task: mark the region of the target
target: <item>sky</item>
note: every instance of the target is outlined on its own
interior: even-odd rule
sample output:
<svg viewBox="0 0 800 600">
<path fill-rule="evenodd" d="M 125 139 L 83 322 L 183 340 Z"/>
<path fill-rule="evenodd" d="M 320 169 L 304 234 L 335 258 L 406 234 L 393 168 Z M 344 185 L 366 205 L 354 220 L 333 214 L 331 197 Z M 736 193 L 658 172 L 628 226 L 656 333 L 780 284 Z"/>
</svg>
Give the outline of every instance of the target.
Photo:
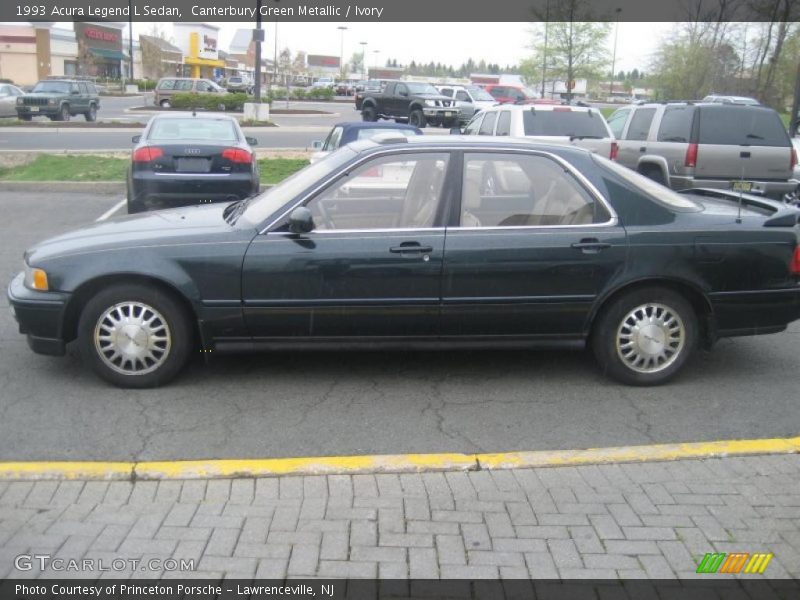
<svg viewBox="0 0 800 600">
<path fill-rule="evenodd" d="M 294 53 L 302 49 L 309 54 L 339 55 L 343 34 L 336 28 L 342 24 L 348 27 L 343 36 L 345 59 L 362 50 L 361 41 L 366 42 L 367 66 L 384 65 L 387 58 L 396 59 L 399 64 L 408 64 L 412 59 L 419 63 L 439 62 L 457 67 L 471 57 L 478 63 L 481 59 L 504 66 L 516 64 L 531 53 L 531 25 L 527 23 L 431 23 L 427 22 L 407 23 L 279 23 L 277 30 L 279 51 L 287 46 Z M 619 22 L 615 71 L 637 69 L 646 71 L 650 63 L 650 57 L 662 38 L 668 35 L 673 27 L 673 23 L 633 23 Z M 236 28 L 253 28 L 253 22 L 241 23 L 215 23 L 220 29 L 219 48 L 227 50 Z M 274 55 L 275 22 L 264 22 L 266 38 L 264 56 L 270 58 Z M 133 24 L 135 33 L 149 33 L 154 24 L 137 22 Z M 172 33 L 172 23 L 157 23 L 168 39 Z M 608 52 L 612 53 L 614 35 L 613 30 L 608 40 Z"/>
</svg>

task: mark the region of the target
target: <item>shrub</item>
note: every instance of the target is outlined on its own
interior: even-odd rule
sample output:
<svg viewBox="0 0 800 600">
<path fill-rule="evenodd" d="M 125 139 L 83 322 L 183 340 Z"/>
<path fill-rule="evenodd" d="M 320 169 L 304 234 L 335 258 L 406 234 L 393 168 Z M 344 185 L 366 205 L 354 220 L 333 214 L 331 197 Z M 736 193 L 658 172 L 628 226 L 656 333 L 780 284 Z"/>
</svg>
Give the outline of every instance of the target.
<svg viewBox="0 0 800 600">
<path fill-rule="evenodd" d="M 249 101 L 247 94 L 242 93 L 214 94 L 180 93 L 172 96 L 170 100 L 172 107 L 182 109 L 194 109 L 218 111 L 218 110 L 233 111 L 237 112 L 242 110 L 244 103 Z M 224 106 L 221 110 L 220 105 Z"/>
<path fill-rule="evenodd" d="M 305 88 L 292 88 L 290 92 L 290 96 L 292 99 L 301 100 L 305 99 L 307 95 L 307 92 Z"/>
<path fill-rule="evenodd" d="M 327 87 L 317 88 L 312 88 L 307 95 L 308 99 L 332 100 L 334 96 L 334 89 Z"/>
</svg>

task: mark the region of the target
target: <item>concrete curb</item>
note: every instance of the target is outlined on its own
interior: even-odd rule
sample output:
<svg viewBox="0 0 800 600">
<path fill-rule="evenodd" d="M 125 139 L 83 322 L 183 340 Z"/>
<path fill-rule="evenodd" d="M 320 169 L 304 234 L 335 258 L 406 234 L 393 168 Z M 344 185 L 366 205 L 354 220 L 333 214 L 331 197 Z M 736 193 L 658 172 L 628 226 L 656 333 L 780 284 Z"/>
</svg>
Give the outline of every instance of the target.
<svg viewBox="0 0 800 600">
<path fill-rule="evenodd" d="M 486 454 L 463 454 L 457 453 L 349 456 L 224 460 L 119 462 L 55 462 L 0 462 L 0 481 L 23 480 L 172 480 L 269 477 L 285 475 L 320 475 L 374 473 L 404 473 L 446 471 L 491 470 L 647 462 L 716 458 L 734 456 L 800 453 L 800 437 L 747 440 L 736 440 L 603 448 L 578 450 L 517 452 Z"/>
<path fill-rule="evenodd" d="M 47 181 L 43 182 L 15 181 L 0 181 L 0 192 L 63 192 L 105 194 L 125 194 L 126 190 L 126 185 L 124 181 L 116 182 L 71 182 Z"/>
</svg>

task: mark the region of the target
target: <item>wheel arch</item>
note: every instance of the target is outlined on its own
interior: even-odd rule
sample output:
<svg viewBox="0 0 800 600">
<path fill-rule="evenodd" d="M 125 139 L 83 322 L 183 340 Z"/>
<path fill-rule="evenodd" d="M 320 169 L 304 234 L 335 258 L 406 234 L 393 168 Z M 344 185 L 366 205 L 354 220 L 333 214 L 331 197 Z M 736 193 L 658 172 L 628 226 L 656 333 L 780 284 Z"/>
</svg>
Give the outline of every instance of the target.
<svg viewBox="0 0 800 600">
<path fill-rule="evenodd" d="M 623 295 L 632 291 L 648 287 L 661 287 L 669 289 L 683 296 L 691 305 L 697 316 L 700 329 L 700 338 L 705 346 L 709 347 L 714 342 L 716 333 L 714 312 L 713 307 L 708 297 L 696 283 L 682 279 L 667 277 L 651 277 L 626 282 L 610 290 L 596 302 L 587 320 L 585 331 L 588 339 L 593 334 L 598 318 L 606 308 Z"/>
<path fill-rule="evenodd" d="M 140 284 L 154 287 L 178 301 L 186 312 L 192 324 L 192 329 L 197 339 L 201 339 L 201 334 L 198 314 L 195 304 L 176 286 L 155 276 L 135 273 L 125 273 L 121 274 L 112 274 L 95 277 L 81 284 L 72 294 L 65 308 L 62 329 L 62 337 L 67 343 L 77 338 L 77 331 L 82 309 L 93 296 L 106 287 L 118 284 Z"/>
<path fill-rule="evenodd" d="M 664 157 L 658 156 L 646 155 L 639 159 L 636 170 L 638 173 L 643 174 L 649 169 L 655 168 L 660 171 L 664 179 L 664 181 L 668 186 L 670 180 L 668 163 Z"/>
</svg>

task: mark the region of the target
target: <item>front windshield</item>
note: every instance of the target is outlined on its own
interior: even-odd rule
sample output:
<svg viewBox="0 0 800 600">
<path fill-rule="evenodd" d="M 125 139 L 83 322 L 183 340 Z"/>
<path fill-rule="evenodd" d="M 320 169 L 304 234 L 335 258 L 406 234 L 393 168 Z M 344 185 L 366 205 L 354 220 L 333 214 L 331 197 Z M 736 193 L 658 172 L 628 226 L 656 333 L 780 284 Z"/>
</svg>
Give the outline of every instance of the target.
<svg viewBox="0 0 800 600">
<path fill-rule="evenodd" d="M 432 85 L 423 83 L 415 83 L 411 82 L 406 84 L 411 94 L 416 94 L 442 95 Z"/>
<path fill-rule="evenodd" d="M 66 94 L 70 92 L 70 84 L 66 82 L 56 81 L 44 81 L 36 84 L 32 91 L 34 93 L 61 93 Z"/>
<path fill-rule="evenodd" d="M 482 88 L 478 86 L 468 86 L 467 89 L 476 101 L 488 101 L 495 102 L 495 98 L 492 96 Z"/>
<path fill-rule="evenodd" d="M 263 193 L 249 200 L 247 207 L 239 221 L 244 225 L 255 227 L 260 225 L 268 218 L 288 203 L 295 199 L 303 192 L 325 177 L 351 160 L 357 154 L 345 145 L 322 159 L 304 168 Z"/>
</svg>

